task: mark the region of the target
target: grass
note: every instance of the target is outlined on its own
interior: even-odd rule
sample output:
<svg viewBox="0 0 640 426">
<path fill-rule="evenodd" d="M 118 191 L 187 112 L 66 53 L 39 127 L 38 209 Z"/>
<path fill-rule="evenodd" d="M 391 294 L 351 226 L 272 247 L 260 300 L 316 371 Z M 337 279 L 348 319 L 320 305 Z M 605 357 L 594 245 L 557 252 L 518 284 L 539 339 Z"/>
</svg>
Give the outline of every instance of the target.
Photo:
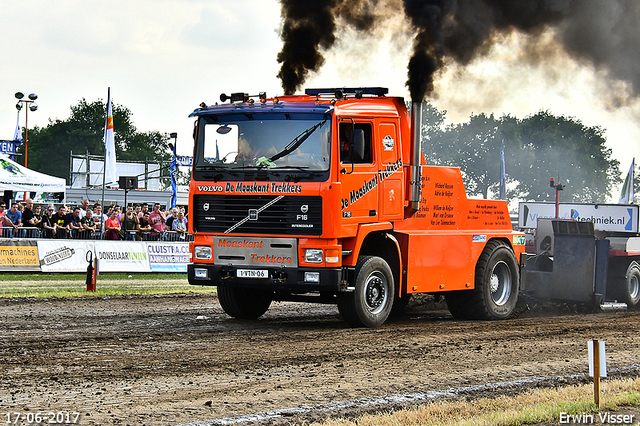
<svg viewBox="0 0 640 426">
<path fill-rule="evenodd" d="M 640 407 L 640 378 L 634 379 L 608 380 L 602 382 L 601 391 L 602 407 L 598 410 L 593 401 L 593 385 L 570 386 L 557 389 L 535 389 L 513 397 L 500 397 L 493 399 L 481 399 L 474 401 L 437 402 L 413 409 L 408 409 L 381 415 L 365 415 L 352 420 L 346 419 L 331 419 L 321 423 L 313 423 L 314 426 L 433 426 L 512 426 L 529 424 L 533 425 L 544 423 L 558 424 L 562 413 L 577 415 L 592 414 L 597 422 L 599 413 L 614 412 L 622 407 Z M 640 425 L 640 418 L 637 414 L 633 419 L 633 425 Z"/>
<path fill-rule="evenodd" d="M 24 273 L 26 274 L 0 274 L 0 298 L 31 297 L 67 297 L 162 294 L 183 293 L 215 293 L 215 287 L 192 286 L 188 283 L 186 274 L 157 273 L 137 274 L 100 274 L 97 278 L 95 292 L 86 292 L 86 274 L 79 273 L 59 274 L 46 273 L 42 274 Z"/>
</svg>

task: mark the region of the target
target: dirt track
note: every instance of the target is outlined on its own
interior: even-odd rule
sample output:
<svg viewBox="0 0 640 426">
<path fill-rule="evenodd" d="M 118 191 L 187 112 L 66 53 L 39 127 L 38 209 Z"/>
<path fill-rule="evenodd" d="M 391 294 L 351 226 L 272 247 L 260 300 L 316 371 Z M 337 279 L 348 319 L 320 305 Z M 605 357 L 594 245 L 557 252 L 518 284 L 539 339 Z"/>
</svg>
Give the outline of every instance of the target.
<svg viewBox="0 0 640 426">
<path fill-rule="evenodd" d="M 0 414 L 6 419 L 6 411 L 29 412 L 79 411 L 81 424 L 171 425 L 231 417 L 266 411 L 361 398 L 428 391 L 543 376 L 578 374 L 587 372 L 586 341 L 595 337 L 606 341 L 609 368 L 629 366 L 640 361 L 640 312 L 578 314 L 566 309 L 559 315 L 542 310 L 522 310 L 518 318 L 500 322 L 465 322 L 453 320 L 440 304 L 426 303 L 410 306 L 407 315 L 389 321 L 378 329 L 349 329 L 339 316 L 334 306 L 276 303 L 261 320 L 249 323 L 225 317 L 213 295 L 181 295 L 156 297 L 0 300 L 1 337 L 0 342 Z M 271 421 L 283 423 L 326 417 L 327 413 Z M 636 375 L 638 369 L 627 372 Z"/>
</svg>

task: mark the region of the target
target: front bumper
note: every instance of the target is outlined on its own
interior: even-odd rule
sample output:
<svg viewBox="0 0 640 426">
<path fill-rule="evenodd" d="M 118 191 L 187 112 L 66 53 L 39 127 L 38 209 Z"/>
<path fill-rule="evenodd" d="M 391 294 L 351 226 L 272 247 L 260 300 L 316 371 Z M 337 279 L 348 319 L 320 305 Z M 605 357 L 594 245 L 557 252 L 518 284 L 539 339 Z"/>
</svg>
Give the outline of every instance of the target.
<svg viewBox="0 0 640 426">
<path fill-rule="evenodd" d="M 226 285 L 245 288 L 256 288 L 302 292 L 310 292 L 321 291 L 338 292 L 340 288 L 342 269 L 338 268 L 284 267 L 260 268 L 268 270 L 268 278 L 237 278 L 237 269 L 248 269 L 241 266 L 206 264 L 188 264 L 188 280 L 191 285 L 202 285 L 215 286 Z M 318 282 L 305 281 L 305 273 L 316 273 L 318 277 Z"/>
</svg>

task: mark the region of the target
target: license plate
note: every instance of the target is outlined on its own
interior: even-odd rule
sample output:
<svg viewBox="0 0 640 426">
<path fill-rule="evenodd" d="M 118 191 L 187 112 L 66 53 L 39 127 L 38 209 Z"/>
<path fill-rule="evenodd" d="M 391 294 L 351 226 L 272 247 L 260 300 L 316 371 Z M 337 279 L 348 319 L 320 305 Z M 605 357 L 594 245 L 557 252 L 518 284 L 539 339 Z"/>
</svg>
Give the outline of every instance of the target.
<svg viewBox="0 0 640 426">
<path fill-rule="evenodd" d="M 238 269 L 237 272 L 237 277 L 240 278 L 255 278 L 259 279 L 264 278 L 268 278 L 268 270 L 262 270 L 242 269 Z"/>
</svg>

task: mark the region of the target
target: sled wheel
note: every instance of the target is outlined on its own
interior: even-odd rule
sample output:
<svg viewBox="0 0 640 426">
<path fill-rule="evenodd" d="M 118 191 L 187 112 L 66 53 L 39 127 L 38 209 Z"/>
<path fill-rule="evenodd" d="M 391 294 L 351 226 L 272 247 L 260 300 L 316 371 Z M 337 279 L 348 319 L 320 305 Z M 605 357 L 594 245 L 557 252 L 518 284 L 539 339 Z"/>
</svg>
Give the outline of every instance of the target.
<svg viewBox="0 0 640 426">
<path fill-rule="evenodd" d="M 620 302 L 626 303 L 629 309 L 635 309 L 639 307 L 640 303 L 640 266 L 636 261 L 632 261 L 627 268 L 624 278 L 619 279 L 615 282 L 616 287 L 614 291 Z"/>
</svg>

